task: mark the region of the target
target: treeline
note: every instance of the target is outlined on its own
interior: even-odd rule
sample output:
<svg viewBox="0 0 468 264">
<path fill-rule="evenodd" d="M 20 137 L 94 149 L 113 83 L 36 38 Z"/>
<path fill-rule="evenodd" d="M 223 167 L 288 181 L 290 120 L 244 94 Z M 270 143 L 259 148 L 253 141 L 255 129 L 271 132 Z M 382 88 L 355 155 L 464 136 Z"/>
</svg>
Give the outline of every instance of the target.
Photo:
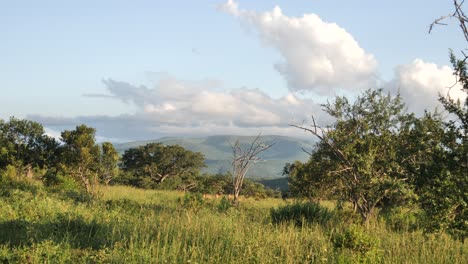
<svg viewBox="0 0 468 264">
<path fill-rule="evenodd" d="M 215 175 L 201 174 L 201 169 L 206 166 L 204 157 L 201 153 L 189 151 L 179 146 L 166 146 L 159 143 L 150 143 L 146 145 L 126 150 L 121 158 L 111 142 L 96 143 L 95 137 L 96 129 L 83 125 L 78 126 L 73 130 L 66 130 L 62 132 L 59 140 L 46 135 L 43 126 L 36 122 L 12 117 L 6 121 L 0 119 L 0 174 L 3 182 L 10 180 L 30 179 L 34 178 L 42 180 L 47 186 L 77 188 L 82 188 L 88 194 L 96 198 L 99 194 L 99 185 L 118 184 L 144 188 L 178 190 L 224 195 L 232 193 L 232 178 L 230 174 L 219 174 Z M 247 180 L 243 184 L 243 195 L 259 198 L 270 196 L 280 197 L 281 193 L 264 187 L 262 184 Z"/>
<path fill-rule="evenodd" d="M 334 118 L 334 123 L 327 127 L 321 127 L 314 122 L 311 126 L 295 126 L 309 132 L 319 140 L 314 151 L 310 153 L 310 160 L 305 163 L 297 162 L 285 165 L 284 174 L 288 176 L 289 189 L 290 193 L 314 200 L 337 200 L 340 207 L 347 203 L 352 205 L 354 212 L 359 214 L 364 224 L 381 212 L 395 211 L 405 208 L 414 213 L 426 231 L 447 231 L 456 238 L 465 239 L 468 233 L 468 86 L 466 59 L 458 60 L 452 54 L 451 59 L 458 80 L 467 96 L 463 103 L 450 97 L 440 97 L 440 101 L 444 107 L 447 118 L 442 118 L 442 114 L 426 112 L 422 117 L 417 117 L 412 113 L 407 113 L 405 104 L 399 95 L 393 96 L 380 90 L 368 90 L 363 93 L 352 103 L 345 97 L 337 97 L 335 101 L 324 105 L 324 111 Z"/>
</svg>

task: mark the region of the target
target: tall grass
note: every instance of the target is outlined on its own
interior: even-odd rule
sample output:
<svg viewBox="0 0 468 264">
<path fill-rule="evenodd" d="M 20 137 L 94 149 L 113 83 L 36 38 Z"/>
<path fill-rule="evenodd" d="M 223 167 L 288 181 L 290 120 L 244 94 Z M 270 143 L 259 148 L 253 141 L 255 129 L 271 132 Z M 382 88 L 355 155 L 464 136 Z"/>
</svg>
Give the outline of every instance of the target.
<svg viewBox="0 0 468 264">
<path fill-rule="evenodd" d="M 7 263 L 353 263 L 357 262 L 408 263 L 467 263 L 468 245 L 442 234 L 426 236 L 419 231 L 409 232 L 394 232 L 379 220 L 367 230 L 354 230 L 342 219 L 343 215 L 335 214 L 329 225 L 317 222 L 304 222 L 300 225 L 286 221 L 273 224 L 270 209 L 286 205 L 285 201 L 278 199 L 259 200 L 243 199 L 239 208 L 231 208 L 222 211 L 218 210 L 219 199 L 204 200 L 195 208 L 182 203 L 184 193 L 165 191 L 143 190 L 120 186 L 102 187 L 103 196 L 99 202 L 82 202 L 62 193 L 52 193 L 37 184 L 33 187 L 9 186 L 7 191 L 0 192 L 0 262 Z M 375 240 L 375 247 L 363 253 L 350 247 L 336 245 L 336 238 L 350 233 L 358 238 Z"/>
</svg>

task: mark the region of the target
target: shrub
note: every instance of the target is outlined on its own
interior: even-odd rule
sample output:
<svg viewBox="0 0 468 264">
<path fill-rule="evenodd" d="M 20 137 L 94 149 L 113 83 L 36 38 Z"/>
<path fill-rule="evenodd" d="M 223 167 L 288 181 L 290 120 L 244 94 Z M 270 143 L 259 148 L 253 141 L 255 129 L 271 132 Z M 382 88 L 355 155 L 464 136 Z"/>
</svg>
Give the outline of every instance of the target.
<svg viewBox="0 0 468 264">
<path fill-rule="evenodd" d="M 286 205 L 275 209 L 271 209 L 271 215 L 273 223 L 292 222 L 297 226 L 301 226 L 306 223 L 317 223 L 324 224 L 332 218 L 333 214 L 330 210 L 321 206 L 317 203 L 309 202 L 294 202 L 296 203 Z"/>
<path fill-rule="evenodd" d="M 50 170 L 46 172 L 46 173 L 43 177 L 44 184 L 54 190 L 72 191 L 81 188 L 79 184 L 71 177 L 68 177 L 64 175 L 60 172 L 56 172 L 52 170 Z"/>
<path fill-rule="evenodd" d="M 229 200 L 229 199 L 224 196 L 223 196 L 220 201 L 217 207 L 217 208 L 220 213 L 225 213 L 232 207 L 232 203 Z"/>
<path fill-rule="evenodd" d="M 408 232 L 414 231 L 418 229 L 420 225 L 420 217 L 417 213 L 405 210 L 400 207 L 399 208 L 395 208 L 387 212 L 384 212 L 383 216 L 387 225 L 394 231 L 401 232 Z"/>
<path fill-rule="evenodd" d="M 141 209 L 142 205 L 139 203 L 135 201 L 125 198 L 124 199 L 114 200 L 109 200 L 105 202 L 105 206 L 108 210 L 123 209 L 127 212 L 133 212 L 131 213 L 137 212 Z"/>
<path fill-rule="evenodd" d="M 378 245 L 378 240 L 366 234 L 362 226 L 356 225 L 354 224 L 346 228 L 341 232 L 335 233 L 332 237 L 332 241 L 335 248 L 340 249 L 344 248 L 349 249 L 355 252 L 366 254 L 366 253 L 377 249 Z"/>
<path fill-rule="evenodd" d="M 201 193 L 186 193 L 183 197 L 178 199 L 179 203 L 181 204 L 183 208 L 195 211 L 198 211 L 204 206 L 205 202 Z"/>
</svg>

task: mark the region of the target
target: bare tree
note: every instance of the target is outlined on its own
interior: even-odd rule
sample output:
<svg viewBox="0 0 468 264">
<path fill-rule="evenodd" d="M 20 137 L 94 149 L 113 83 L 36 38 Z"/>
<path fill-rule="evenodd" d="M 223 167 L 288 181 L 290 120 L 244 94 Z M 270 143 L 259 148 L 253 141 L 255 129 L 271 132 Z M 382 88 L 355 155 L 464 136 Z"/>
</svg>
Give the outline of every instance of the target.
<svg viewBox="0 0 468 264">
<path fill-rule="evenodd" d="M 430 24 L 429 29 L 429 33 L 431 33 L 435 25 L 448 25 L 442 22 L 444 20 L 453 18 L 457 20 L 458 20 L 460 28 L 461 28 L 465 38 L 468 42 L 468 29 L 465 23 L 468 22 L 468 17 L 467 17 L 462 9 L 462 5 L 464 4 L 464 0 L 462 1 L 454 0 L 453 3 L 455 8 L 454 12 L 445 16 L 443 16 L 435 20 Z"/>
<path fill-rule="evenodd" d="M 273 143 L 260 142 L 261 134 L 259 134 L 251 143 L 249 147 L 243 149 L 238 139 L 232 146 L 233 156 L 232 166 L 233 176 L 233 187 L 234 203 L 237 202 L 240 191 L 242 187 L 243 181 L 248 170 L 252 164 L 261 160 L 262 159 L 258 156 L 260 153 L 265 151 L 274 145 Z"/>
</svg>

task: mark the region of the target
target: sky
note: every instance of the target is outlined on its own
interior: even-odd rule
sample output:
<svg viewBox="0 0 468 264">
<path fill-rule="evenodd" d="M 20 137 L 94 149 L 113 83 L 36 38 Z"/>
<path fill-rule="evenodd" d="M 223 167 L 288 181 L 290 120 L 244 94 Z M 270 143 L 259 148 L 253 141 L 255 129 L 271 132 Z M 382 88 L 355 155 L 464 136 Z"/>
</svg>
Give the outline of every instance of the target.
<svg viewBox="0 0 468 264">
<path fill-rule="evenodd" d="M 396 1 L 356 1 L 312 0 L 278 1 L 263 0 L 135 1 L 112 0 L 52 1 L 10 1 L 0 0 L 0 118 L 6 119 L 12 116 L 34 120 L 42 123 L 50 135 L 58 137 L 61 131 L 83 123 L 96 128 L 98 139 L 119 142 L 173 136 L 200 136 L 220 134 L 255 135 L 259 133 L 303 137 L 310 136 L 288 125 L 310 122 L 312 114 L 321 125 L 332 122 L 319 105 L 341 94 L 352 98 L 368 88 L 381 88 L 394 94 L 400 92 L 408 106 L 408 111 L 418 114 L 441 107 L 437 101 L 438 93 L 446 94 L 455 81 L 448 59 L 449 47 L 458 52 L 466 48 L 466 43 L 455 21 L 446 20 L 448 26 L 438 26 L 429 34 L 429 25 L 435 19 L 453 12 L 452 1 L 428 0 Z M 462 98 L 459 86 L 450 90 L 451 97 Z"/>
</svg>

